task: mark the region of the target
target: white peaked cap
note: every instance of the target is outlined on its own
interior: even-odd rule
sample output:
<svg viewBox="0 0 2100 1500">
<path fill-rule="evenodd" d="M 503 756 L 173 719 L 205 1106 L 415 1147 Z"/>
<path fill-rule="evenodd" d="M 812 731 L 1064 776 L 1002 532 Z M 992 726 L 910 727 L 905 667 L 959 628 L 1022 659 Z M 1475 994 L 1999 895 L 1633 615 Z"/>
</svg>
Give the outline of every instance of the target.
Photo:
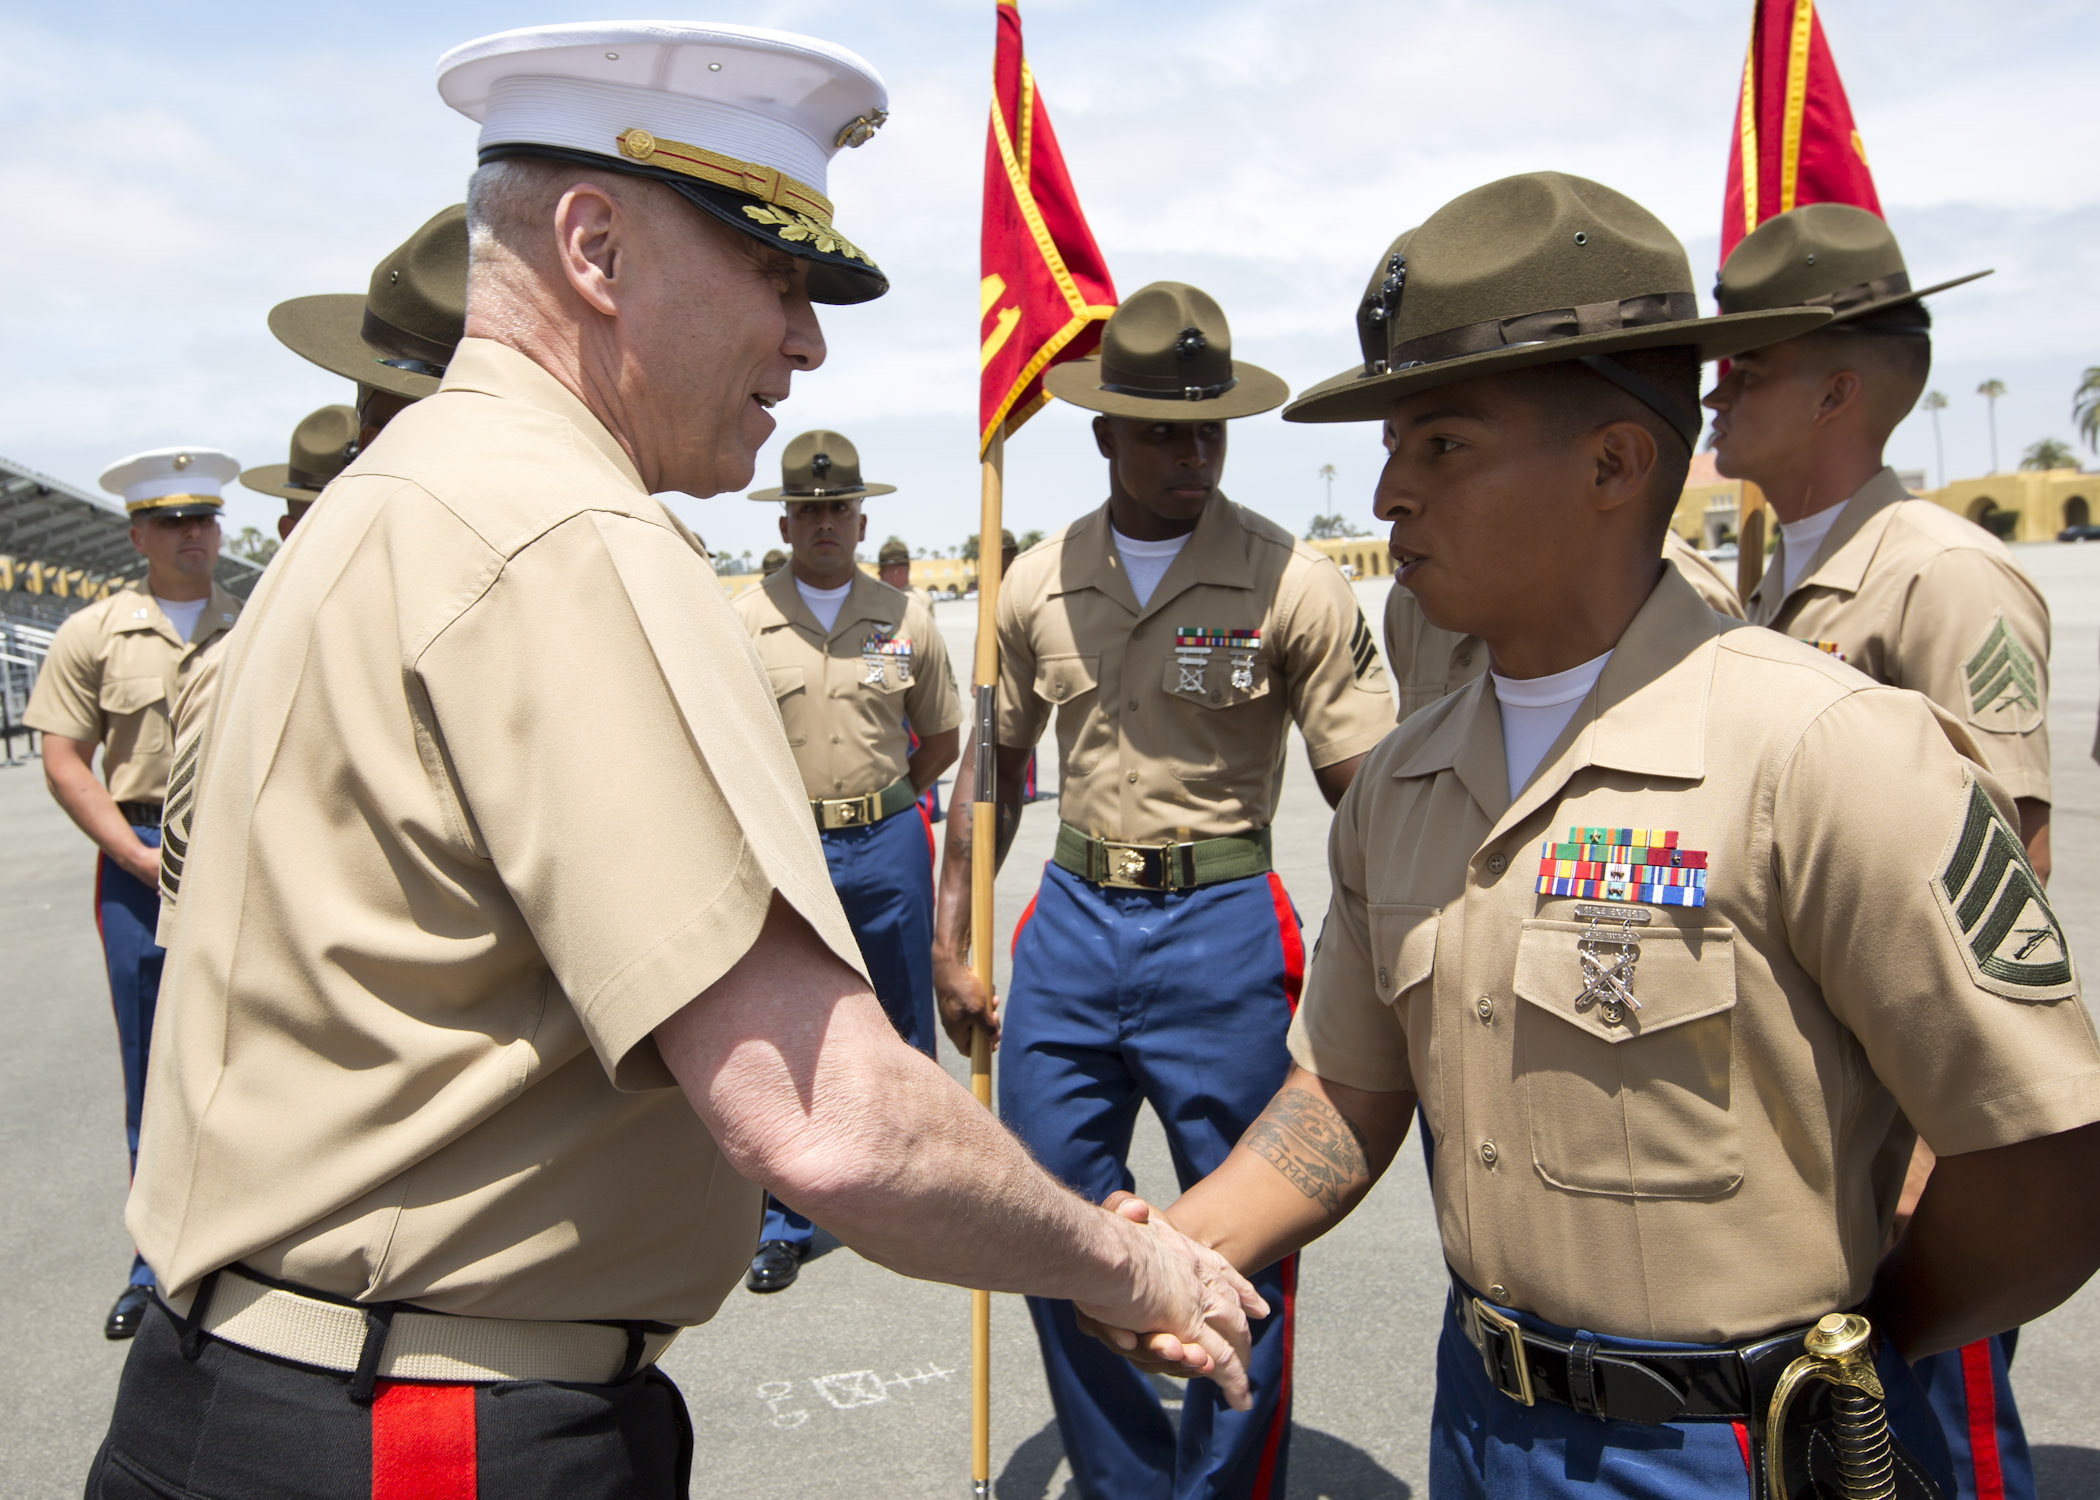
<svg viewBox="0 0 2100 1500">
<path fill-rule="evenodd" d="M 105 491 L 122 496 L 129 510 L 158 508 L 151 503 L 173 496 L 220 497 L 224 486 L 236 479 L 242 466 L 232 455 L 214 448 L 189 446 L 154 449 L 124 458 L 105 471 L 100 482 Z"/>
<path fill-rule="evenodd" d="M 446 104 L 480 123 L 479 148 L 484 162 L 514 154 L 584 154 L 630 172 L 667 181 L 718 218 L 788 252 L 848 272 L 863 284 L 854 296 L 819 296 L 819 300 L 858 301 L 887 288 L 871 260 L 831 227 L 827 166 L 840 149 L 865 143 L 887 116 L 887 87 L 871 65 L 848 49 L 815 38 L 759 28 L 674 21 L 563 23 L 503 32 L 455 47 L 438 62 L 438 89 Z M 719 170 L 690 173 L 685 164 L 700 155 L 751 171 L 746 182 L 725 182 Z M 628 141 L 665 148 L 636 156 Z M 818 267 L 812 266 L 812 296 L 819 295 Z M 788 178 L 786 192 L 768 185 Z"/>
</svg>

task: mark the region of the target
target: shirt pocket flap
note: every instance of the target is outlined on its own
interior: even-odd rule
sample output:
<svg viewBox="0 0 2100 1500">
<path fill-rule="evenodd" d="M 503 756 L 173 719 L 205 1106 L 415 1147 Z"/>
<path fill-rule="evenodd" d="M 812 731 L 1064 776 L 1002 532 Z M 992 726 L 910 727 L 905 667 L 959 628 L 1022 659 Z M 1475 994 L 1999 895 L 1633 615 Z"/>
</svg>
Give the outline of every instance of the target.
<svg viewBox="0 0 2100 1500">
<path fill-rule="evenodd" d="M 1513 988 L 1519 998 L 1605 1042 L 1619 1044 L 1727 1011 L 1736 1004 L 1733 929 L 1725 927 L 1632 926 L 1535 920 L 1525 922 L 1520 934 Z"/>
<path fill-rule="evenodd" d="M 767 667 L 767 675 L 776 700 L 785 698 L 794 693 L 802 691 L 806 688 L 805 670 L 800 666 Z"/>
<path fill-rule="evenodd" d="M 1370 905 L 1367 915 L 1374 965 L 1374 980 L 1380 1000 L 1391 1005 L 1410 988 L 1429 979 L 1433 970 L 1440 916 L 1437 906 L 1393 905 Z"/>
<path fill-rule="evenodd" d="M 1266 696 L 1271 691 L 1267 665 L 1257 657 L 1250 665 L 1239 667 L 1220 649 L 1205 664 L 1185 664 L 1173 657 L 1166 662 L 1162 682 L 1162 691 L 1179 701 L 1196 706 L 1217 709 L 1238 706 Z"/>
<path fill-rule="evenodd" d="M 165 682 L 159 676 L 105 679 L 100 687 L 98 701 L 101 708 L 110 714 L 123 715 L 136 713 L 166 698 Z"/>
<path fill-rule="evenodd" d="M 1040 698 L 1053 704 L 1061 704 L 1073 701 L 1095 690 L 1098 684 L 1098 654 L 1065 654 L 1040 657 L 1036 665 L 1035 691 Z"/>
</svg>

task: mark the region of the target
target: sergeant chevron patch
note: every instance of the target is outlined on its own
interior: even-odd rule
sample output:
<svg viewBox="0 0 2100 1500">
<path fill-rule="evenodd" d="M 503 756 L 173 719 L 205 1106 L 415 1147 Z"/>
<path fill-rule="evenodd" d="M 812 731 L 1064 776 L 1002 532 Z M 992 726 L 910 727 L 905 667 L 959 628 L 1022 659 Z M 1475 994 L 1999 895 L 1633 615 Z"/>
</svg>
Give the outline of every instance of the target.
<svg viewBox="0 0 2100 1500">
<path fill-rule="evenodd" d="M 2049 1002 L 2077 994 L 2076 979 L 2065 936 L 2017 837 L 1973 775 L 1965 778 L 1964 813 L 1948 844 L 1932 889 L 1977 984 L 2010 999 Z"/>
<path fill-rule="evenodd" d="M 187 852 L 191 818 L 196 792 L 195 782 L 201 750 L 202 733 L 193 735 L 179 748 L 165 795 L 159 874 L 160 895 L 163 901 L 172 904 L 177 901 Z"/>
<path fill-rule="evenodd" d="M 2007 628 L 2002 613 L 1996 617 L 1982 644 L 1964 666 L 1970 705 L 1968 719 L 1983 728 L 2026 733 L 2040 724 L 2042 715 L 2039 672 L 2033 656 Z"/>
<path fill-rule="evenodd" d="M 1379 674 L 1380 660 L 1373 637 L 1359 608 L 1349 645 L 1356 679 L 1362 681 Z"/>
</svg>

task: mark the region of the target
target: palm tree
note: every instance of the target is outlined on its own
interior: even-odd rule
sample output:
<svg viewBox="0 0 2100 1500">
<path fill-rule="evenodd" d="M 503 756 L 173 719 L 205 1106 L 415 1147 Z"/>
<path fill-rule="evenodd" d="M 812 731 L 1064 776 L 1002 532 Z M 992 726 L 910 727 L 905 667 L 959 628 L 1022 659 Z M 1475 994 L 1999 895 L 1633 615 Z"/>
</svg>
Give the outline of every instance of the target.
<svg viewBox="0 0 2100 1500">
<path fill-rule="evenodd" d="M 2100 453 L 2100 365 L 2087 367 L 2074 394 L 2073 417 L 2087 446 Z"/>
<path fill-rule="evenodd" d="M 2030 445 L 2023 454 L 2020 465 L 2021 469 L 2042 471 L 2075 468 L 2077 464 L 2074 447 L 2055 438 L 2044 438 Z"/>
<path fill-rule="evenodd" d="M 1981 383 L 1976 392 L 1985 397 L 1989 406 L 1991 454 L 1991 473 L 1999 472 L 1995 419 L 1995 401 L 2007 393 L 2007 388 L 2001 380 L 1990 378 Z"/>
<path fill-rule="evenodd" d="M 1939 485 L 1945 487 L 1944 456 L 1939 413 L 1950 404 L 1944 394 L 1935 390 L 1926 392 L 1920 404 L 1931 416 L 1935 442 L 1936 463 Z"/>
</svg>

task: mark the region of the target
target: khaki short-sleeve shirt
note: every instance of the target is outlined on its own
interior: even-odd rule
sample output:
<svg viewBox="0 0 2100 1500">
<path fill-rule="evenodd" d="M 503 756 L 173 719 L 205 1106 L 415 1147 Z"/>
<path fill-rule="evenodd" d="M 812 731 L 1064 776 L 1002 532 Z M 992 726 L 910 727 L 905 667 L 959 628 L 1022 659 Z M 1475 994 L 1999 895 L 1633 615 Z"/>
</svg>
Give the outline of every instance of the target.
<svg viewBox="0 0 2100 1500">
<path fill-rule="evenodd" d="M 958 727 L 961 708 L 945 643 L 923 601 L 858 571 L 829 632 L 823 629 L 796 588 L 790 566 L 736 599 L 734 611 L 755 642 L 806 792 L 811 799 L 854 797 L 881 790 L 906 774 L 909 752 L 908 729 L 922 738 Z"/>
<path fill-rule="evenodd" d="M 2050 630 L 2047 603 L 2001 540 L 1932 502 L 1910 498 L 1891 469 L 1884 469 L 1849 501 L 1800 578 L 1781 596 L 1787 563 L 1783 536 L 1749 602 L 1748 619 L 1838 656 L 1879 682 L 1920 692 L 1968 726 L 1986 763 L 2015 798 L 2051 799 L 2046 721 Z"/>
<path fill-rule="evenodd" d="M 1675 573 L 1666 573 L 1541 770 L 1513 803 L 1507 793 L 1498 706 L 1488 683 L 1476 683 L 1409 720 L 1371 756 L 1338 810 L 1330 845 L 1334 898 L 1289 1041 L 1296 1060 L 1319 1076 L 1362 1089 L 1418 1093 L 1435 1143 L 1433 1193 L 1445 1255 L 1473 1286 L 1554 1321 L 1619 1336 L 1701 1342 L 1745 1339 L 1855 1304 L 1867 1291 L 1917 1132 L 1946 1155 L 2013 1143 L 2100 1120 L 2100 1054 L 2059 924 L 2021 852 L 2004 790 L 1963 755 L 1967 734 L 1920 697 L 1884 688 L 1798 643 L 1721 621 Z"/>
<path fill-rule="evenodd" d="M 1055 709 L 1061 761 L 1060 817 L 1088 834 L 1136 843 L 1229 835 L 1269 825 L 1280 793 L 1288 728 L 1298 724 L 1315 767 L 1334 764 L 1367 752 L 1392 725 L 1386 672 L 1349 585 L 1332 562 L 1265 519 L 1219 496 L 1213 499 L 1141 610 L 1115 547 L 1106 506 L 1017 557 L 997 601 L 1000 665 L 996 731 L 999 745 L 1033 748 Z"/>
<path fill-rule="evenodd" d="M 156 802 L 165 797 L 174 747 L 172 711 L 181 689 L 203 654 L 232 627 L 242 607 L 239 600 L 215 584 L 187 642 L 144 588 L 125 589 L 78 611 L 59 626 L 23 716 L 28 728 L 102 746 L 104 779 L 114 800 Z"/>
<path fill-rule="evenodd" d="M 1486 673 L 1488 666 L 1488 650 L 1479 638 L 1430 625 L 1411 591 L 1395 582 L 1388 594 L 1382 622 L 1386 657 L 1398 691 L 1400 721 Z M 1663 555 L 1716 613 L 1738 620 L 1744 618 L 1744 609 L 1733 588 L 1721 571 L 1673 530 L 1665 532 Z"/>
<path fill-rule="evenodd" d="M 762 1194 L 732 1172 L 657 1054 L 651 1033 L 745 954 L 778 892 L 848 966 L 861 969 L 759 662 L 694 538 L 649 494 L 611 435 L 549 374 L 503 345 L 468 339 L 438 393 L 403 413 L 334 485 L 274 560 L 230 649 L 204 738 L 195 834 L 181 882 L 182 931 L 165 973 L 129 1227 L 163 1286 L 176 1293 L 229 1261 L 339 1296 L 514 1318 L 704 1321 L 739 1277 L 756 1242 Z"/>
</svg>

